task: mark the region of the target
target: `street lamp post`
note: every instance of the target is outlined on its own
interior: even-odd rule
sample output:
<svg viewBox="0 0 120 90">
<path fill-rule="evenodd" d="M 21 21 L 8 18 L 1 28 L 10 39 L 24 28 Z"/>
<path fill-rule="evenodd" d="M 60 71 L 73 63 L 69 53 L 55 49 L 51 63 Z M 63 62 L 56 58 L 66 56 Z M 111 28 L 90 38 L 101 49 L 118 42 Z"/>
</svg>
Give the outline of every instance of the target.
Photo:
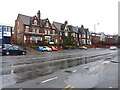
<svg viewBox="0 0 120 90">
<path fill-rule="evenodd" d="M 96 25 L 99 25 L 99 23 L 95 24 L 94 25 L 94 29 L 95 37 L 94 41 L 95 39 L 95 45 L 94 50 L 96 47 Z"/>
</svg>

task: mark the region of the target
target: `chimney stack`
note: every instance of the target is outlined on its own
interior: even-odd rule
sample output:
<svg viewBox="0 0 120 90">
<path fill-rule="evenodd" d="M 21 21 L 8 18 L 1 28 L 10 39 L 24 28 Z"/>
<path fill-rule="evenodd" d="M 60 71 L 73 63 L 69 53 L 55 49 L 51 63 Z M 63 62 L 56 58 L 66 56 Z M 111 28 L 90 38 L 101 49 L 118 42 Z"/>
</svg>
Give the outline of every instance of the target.
<svg viewBox="0 0 120 90">
<path fill-rule="evenodd" d="M 37 14 L 38 19 L 40 20 L 41 16 L 40 9 Z"/>
<path fill-rule="evenodd" d="M 66 26 L 68 23 L 67 19 L 64 23 Z"/>
<path fill-rule="evenodd" d="M 81 27 L 82 28 L 84 29 L 84 26 L 82 24 Z"/>
</svg>

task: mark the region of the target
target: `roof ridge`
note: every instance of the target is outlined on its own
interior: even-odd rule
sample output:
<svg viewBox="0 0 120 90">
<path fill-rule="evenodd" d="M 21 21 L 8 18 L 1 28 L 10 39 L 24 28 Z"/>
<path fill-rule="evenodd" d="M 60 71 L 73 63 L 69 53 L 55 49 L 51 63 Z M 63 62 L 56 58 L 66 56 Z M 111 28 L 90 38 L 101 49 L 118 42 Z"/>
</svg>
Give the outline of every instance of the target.
<svg viewBox="0 0 120 90">
<path fill-rule="evenodd" d="M 30 18 L 34 16 L 22 15 L 24 14 L 19 14 L 17 15 L 27 16 L 25 17 L 30 17 Z"/>
<path fill-rule="evenodd" d="M 63 23 L 58 22 L 54 21 L 52 22 L 54 23 L 63 24 Z"/>
</svg>

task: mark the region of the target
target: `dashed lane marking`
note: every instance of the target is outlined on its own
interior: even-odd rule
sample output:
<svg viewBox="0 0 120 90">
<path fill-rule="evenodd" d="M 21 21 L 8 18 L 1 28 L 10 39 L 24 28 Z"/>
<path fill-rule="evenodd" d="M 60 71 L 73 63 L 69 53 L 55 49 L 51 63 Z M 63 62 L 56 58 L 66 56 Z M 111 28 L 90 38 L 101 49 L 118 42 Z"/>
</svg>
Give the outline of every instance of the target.
<svg viewBox="0 0 120 90">
<path fill-rule="evenodd" d="M 75 72 L 76 72 L 76 70 L 72 71 Z"/>
<path fill-rule="evenodd" d="M 45 83 L 52 80 L 59 78 L 57 77 L 53 77 L 55 78 L 51 78 L 43 81 L 40 83 Z"/>
</svg>

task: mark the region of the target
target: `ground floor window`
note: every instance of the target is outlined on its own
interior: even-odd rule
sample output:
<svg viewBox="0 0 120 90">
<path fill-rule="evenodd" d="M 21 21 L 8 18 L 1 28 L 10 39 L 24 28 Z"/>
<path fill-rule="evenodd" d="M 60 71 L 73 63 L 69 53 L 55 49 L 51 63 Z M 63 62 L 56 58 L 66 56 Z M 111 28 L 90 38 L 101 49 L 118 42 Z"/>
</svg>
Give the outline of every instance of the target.
<svg viewBox="0 0 120 90">
<path fill-rule="evenodd" d="M 45 36 L 45 39 L 48 41 L 46 42 L 50 42 L 51 41 L 50 36 Z"/>
<path fill-rule="evenodd" d="M 28 43 L 37 43 L 38 41 L 42 41 L 42 37 L 40 36 L 24 36 L 24 43 L 26 43 L 26 41 L 31 41 Z"/>
</svg>

